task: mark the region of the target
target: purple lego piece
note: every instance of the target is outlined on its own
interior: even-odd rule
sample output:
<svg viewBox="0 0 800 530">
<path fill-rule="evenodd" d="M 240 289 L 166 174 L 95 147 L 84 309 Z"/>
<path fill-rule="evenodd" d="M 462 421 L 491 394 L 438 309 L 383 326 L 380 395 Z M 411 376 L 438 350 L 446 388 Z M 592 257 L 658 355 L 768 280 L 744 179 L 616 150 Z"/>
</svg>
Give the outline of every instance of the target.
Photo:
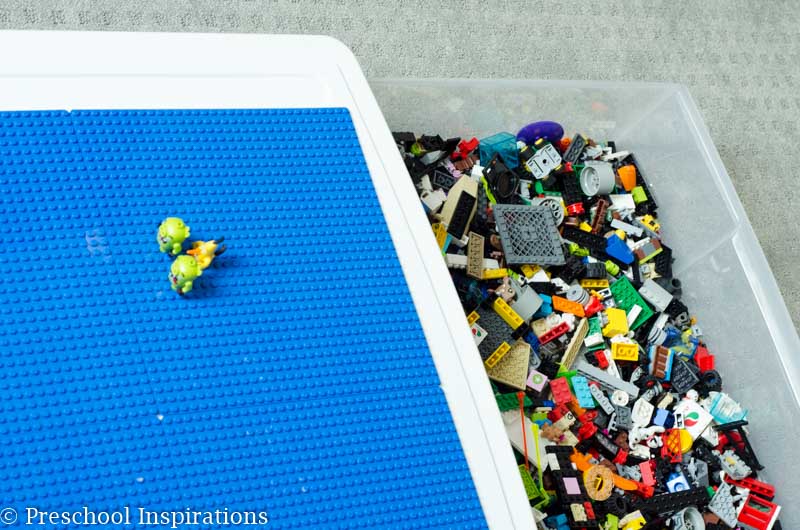
<svg viewBox="0 0 800 530">
<path fill-rule="evenodd" d="M 530 145 L 539 139 L 542 138 L 554 144 L 562 138 L 564 133 L 563 127 L 558 123 L 550 121 L 539 121 L 524 126 L 517 134 L 516 139 Z"/>
</svg>

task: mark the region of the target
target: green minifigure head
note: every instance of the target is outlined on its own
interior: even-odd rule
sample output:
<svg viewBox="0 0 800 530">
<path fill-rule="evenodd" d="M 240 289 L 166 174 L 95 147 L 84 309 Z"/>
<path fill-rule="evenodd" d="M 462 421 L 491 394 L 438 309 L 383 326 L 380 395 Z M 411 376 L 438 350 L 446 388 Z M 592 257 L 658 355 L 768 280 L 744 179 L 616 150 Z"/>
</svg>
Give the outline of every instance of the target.
<svg viewBox="0 0 800 530">
<path fill-rule="evenodd" d="M 164 220 L 159 227 L 157 239 L 159 246 L 161 252 L 168 252 L 175 256 L 182 251 L 182 244 L 190 235 L 190 227 L 186 225 L 182 219 L 175 217 L 169 217 Z"/>
<path fill-rule="evenodd" d="M 171 288 L 181 295 L 189 292 L 193 287 L 193 281 L 202 274 L 202 270 L 196 260 L 192 256 L 182 255 L 177 257 L 171 266 L 169 276 Z"/>
</svg>

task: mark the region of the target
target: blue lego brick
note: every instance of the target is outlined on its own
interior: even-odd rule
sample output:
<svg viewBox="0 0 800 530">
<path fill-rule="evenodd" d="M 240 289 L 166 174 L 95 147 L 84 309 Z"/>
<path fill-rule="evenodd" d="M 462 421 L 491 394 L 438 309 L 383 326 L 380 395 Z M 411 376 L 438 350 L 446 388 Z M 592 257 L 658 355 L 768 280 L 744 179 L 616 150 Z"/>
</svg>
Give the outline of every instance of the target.
<svg viewBox="0 0 800 530">
<path fill-rule="evenodd" d="M 595 408 L 595 403 L 588 384 L 588 378 L 581 376 L 573 376 L 570 381 L 572 386 L 573 392 L 581 408 Z"/>
<path fill-rule="evenodd" d="M 634 255 L 625 243 L 615 234 L 614 234 L 607 238 L 606 245 L 606 253 L 613 258 L 616 259 L 625 264 L 631 264 L 634 260 Z"/>
<path fill-rule="evenodd" d="M 659 408 L 657 409 L 652 421 L 653 424 L 663 427 L 668 427 L 667 422 L 671 423 L 670 418 L 671 414 L 667 410 Z"/>
<path fill-rule="evenodd" d="M 347 109 L 0 112 L 0 220 L 5 226 L 0 293 L 0 426 L 6 449 L 0 459 L 0 506 L 69 510 L 88 506 L 98 510 L 137 506 L 152 510 L 261 509 L 269 512 L 269 528 L 486 528 L 485 519 Z M 158 225 L 167 216 L 181 216 L 191 228 L 193 241 L 224 236 L 229 250 L 207 269 L 184 299 L 172 292 L 167 276 L 171 259 L 158 251 L 155 236 Z"/>
</svg>

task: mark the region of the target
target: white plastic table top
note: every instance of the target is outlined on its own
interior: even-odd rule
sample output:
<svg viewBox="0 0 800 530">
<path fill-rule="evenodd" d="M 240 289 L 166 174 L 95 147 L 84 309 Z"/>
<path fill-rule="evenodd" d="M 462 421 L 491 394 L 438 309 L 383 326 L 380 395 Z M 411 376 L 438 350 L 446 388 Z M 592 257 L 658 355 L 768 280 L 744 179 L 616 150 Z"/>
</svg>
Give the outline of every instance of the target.
<svg viewBox="0 0 800 530">
<path fill-rule="evenodd" d="M 437 252 L 434 237 L 419 210 L 418 199 L 381 112 L 357 62 L 350 50 L 336 39 L 318 36 L 274 36 L 219 34 L 117 33 L 70 32 L 8 32 L 0 32 L 0 48 L 15 52 L 0 54 L 0 110 L 189 108 L 278 108 L 347 107 L 350 111 L 373 182 L 423 328 L 489 527 L 494 528 L 531 528 L 535 526 L 508 441 L 476 348 L 465 328 L 461 307 L 453 290 L 435 288 L 451 282 L 446 267 Z"/>
</svg>

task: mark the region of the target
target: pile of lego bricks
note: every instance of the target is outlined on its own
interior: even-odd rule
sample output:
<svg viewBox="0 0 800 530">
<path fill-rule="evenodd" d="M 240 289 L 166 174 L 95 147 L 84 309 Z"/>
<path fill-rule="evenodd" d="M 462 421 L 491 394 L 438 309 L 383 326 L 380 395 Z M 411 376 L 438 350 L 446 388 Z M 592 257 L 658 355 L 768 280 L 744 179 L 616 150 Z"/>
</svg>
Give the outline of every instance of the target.
<svg viewBox="0 0 800 530">
<path fill-rule="evenodd" d="M 480 140 L 393 133 L 450 272 L 494 393 L 539 528 L 675 529 L 780 528 L 773 487 L 758 479 L 761 466 L 748 441 L 746 411 L 722 389 L 722 379 L 695 320 L 681 301 L 681 283 L 672 273 L 672 251 L 661 239 L 656 205 L 634 154 L 577 134 L 570 139 L 556 122 L 535 122 L 514 134 L 502 132 Z"/>
</svg>

